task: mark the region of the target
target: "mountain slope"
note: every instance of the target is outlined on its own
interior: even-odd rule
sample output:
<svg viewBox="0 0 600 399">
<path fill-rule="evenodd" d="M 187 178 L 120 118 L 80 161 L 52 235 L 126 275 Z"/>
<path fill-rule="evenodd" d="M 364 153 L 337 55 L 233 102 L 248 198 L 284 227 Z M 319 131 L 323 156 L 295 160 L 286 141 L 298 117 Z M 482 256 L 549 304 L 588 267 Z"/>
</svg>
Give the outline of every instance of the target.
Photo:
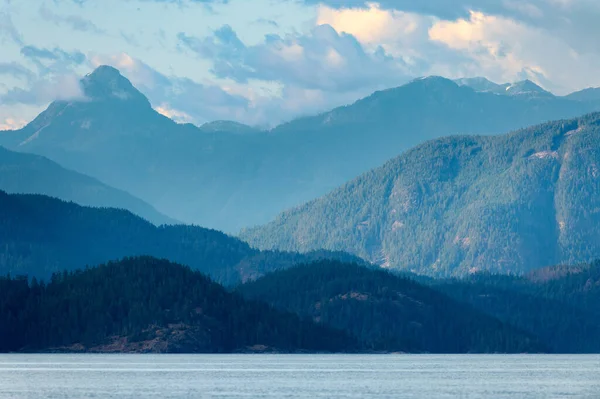
<svg viewBox="0 0 600 399">
<path fill-rule="evenodd" d="M 252 249 L 244 242 L 216 231 L 193 226 L 165 226 L 157 227 L 127 211 L 107 208 L 89 208 L 39 195 L 9 195 L 0 190 L 0 275 L 27 275 L 46 278 L 55 272 L 74 270 L 86 265 L 95 265 L 129 256 L 151 255 L 187 265 L 210 276 L 220 283 L 235 284 L 243 280 L 257 277 L 267 272 L 297 264 L 330 257 L 345 260 L 357 260 L 349 255 L 328 253 L 323 251 L 305 255 L 275 252 L 262 252 Z"/>
<path fill-rule="evenodd" d="M 588 88 L 570 94 L 564 97 L 572 101 L 595 102 L 600 101 L 600 88 Z"/>
<path fill-rule="evenodd" d="M 600 108 L 597 104 L 569 100 L 551 96 L 501 96 L 491 93 L 480 93 L 446 79 L 435 77 L 416 80 L 401 87 L 376 93 L 351 105 L 316 116 L 298 119 L 264 133 L 230 122 L 217 122 L 198 128 L 191 125 L 179 125 L 154 111 L 147 99 L 113 68 L 101 67 L 82 80 L 88 100 L 76 102 L 56 102 L 23 129 L 0 134 L 0 143 L 12 149 L 44 155 L 68 168 L 94 177 L 111 186 L 127 191 L 151 204 L 161 212 L 182 221 L 233 232 L 241 228 L 269 221 L 280 211 L 321 195 L 412 147 L 427 140 L 451 134 L 485 134 L 498 133 L 561 117 L 572 117 Z"/>
<path fill-rule="evenodd" d="M 320 248 L 348 251 L 386 267 L 436 276 L 462 275 L 482 270 L 504 273 L 512 272 L 519 273 L 554 264 L 571 264 L 592 260 L 600 256 L 600 133 L 600 113 L 577 119 L 553 122 L 505 135 L 489 137 L 450 137 L 428 142 L 346 184 L 328 195 L 283 213 L 268 225 L 245 231 L 241 237 L 257 247 L 304 251 Z"/>
<path fill-rule="evenodd" d="M 442 294 L 408 279 L 400 278 L 385 271 L 334 262 L 319 262 L 269 274 L 259 280 L 243 285 L 238 289 L 245 297 L 264 301 L 284 310 L 294 312 L 323 324 L 352 333 L 356 338 L 367 343 L 368 347 L 374 350 L 445 353 L 490 352 L 521 352 L 542 350 L 543 346 L 538 344 L 535 339 L 470 307 L 454 301 Z"/>
<path fill-rule="evenodd" d="M 199 273 L 167 261 L 144 257 L 127 259 L 83 271 L 55 275 L 50 283 L 41 286 L 35 282 L 29 285 L 26 279 L 0 279 L 0 352 L 20 350 L 34 351 L 56 348 L 69 351 L 120 352 L 216 353 L 257 350 L 302 351 L 346 351 L 356 349 L 355 343 L 343 333 L 301 320 L 297 316 L 276 311 L 263 304 L 243 300 Z"/>
<path fill-rule="evenodd" d="M 126 209 L 157 225 L 175 223 L 175 221 L 161 214 L 148 204 L 141 200 L 132 196 L 126 192 L 115 189 L 87 176 L 67 170 L 46 158 L 40 156 L 10 151 L 0 146 L 0 189 L 8 193 L 41 194 L 75 202 L 81 205 L 96 207 L 108 207 Z"/>
</svg>

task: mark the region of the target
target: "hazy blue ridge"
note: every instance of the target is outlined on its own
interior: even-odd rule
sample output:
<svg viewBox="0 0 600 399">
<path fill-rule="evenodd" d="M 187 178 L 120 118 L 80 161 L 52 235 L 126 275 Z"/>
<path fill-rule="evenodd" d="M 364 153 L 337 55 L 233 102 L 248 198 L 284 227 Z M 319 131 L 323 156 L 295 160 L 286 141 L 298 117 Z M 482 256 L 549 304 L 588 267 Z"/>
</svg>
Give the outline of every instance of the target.
<svg viewBox="0 0 600 399">
<path fill-rule="evenodd" d="M 262 131 L 233 122 L 219 121 L 196 127 L 190 124 L 178 124 L 154 111 L 146 98 L 113 67 L 101 67 L 81 81 L 87 98 L 83 101 L 54 102 L 33 121 L 20 130 L 0 133 L 0 144 L 15 150 L 43 155 L 65 167 L 98 179 L 108 185 L 127 192 L 149 203 L 159 211 L 177 220 L 235 233 L 242 228 L 266 223 L 284 210 L 320 196 L 411 148 L 428 140 L 455 134 L 497 134 L 551 120 L 578 116 L 600 108 L 598 101 L 577 101 L 554 96 L 528 81 L 507 86 L 506 95 L 479 91 L 440 77 L 418 79 L 400 87 L 377 92 L 352 104 L 315 116 L 300 118 L 267 131 Z"/>
<path fill-rule="evenodd" d="M 0 189 L 8 193 L 35 194 L 41 194 L 80 204 L 85 206 L 118 208 L 128 210 L 157 225 L 168 224 L 176 224 L 176 221 L 158 212 L 150 205 L 124 191 L 118 190 L 108 186 L 93 178 L 66 169 L 44 157 L 30 154 L 14 152 L 0 146 Z"/>
<path fill-rule="evenodd" d="M 547 123 L 500 136 L 453 136 L 427 142 L 368 172 L 324 196 L 282 213 L 269 224 L 244 231 L 240 236 L 258 248 L 303 251 L 321 248 L 350 252 L 385 267 L 433 276 L 465 275 L 484 270 L 500 273 L 520 273 L 551 265 L 587 262 L 600 257 L 600 162 L 600 113 L 578 118 Z"/>
</svg>

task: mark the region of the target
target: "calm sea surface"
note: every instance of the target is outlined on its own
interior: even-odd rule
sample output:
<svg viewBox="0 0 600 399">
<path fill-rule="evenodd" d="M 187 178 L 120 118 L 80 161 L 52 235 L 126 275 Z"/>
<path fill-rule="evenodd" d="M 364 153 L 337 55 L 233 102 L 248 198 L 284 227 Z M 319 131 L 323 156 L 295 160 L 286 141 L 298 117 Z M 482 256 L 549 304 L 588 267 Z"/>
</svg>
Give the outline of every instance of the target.
<svg viewBox="0 0 600 399">
<path fill-rule="evenodd" d="M 504 399 L 600 398 L 600 356 L 537 356 L 478 355 L 457 356 L 413 355 L 176 355 L 0 355 L 0 398 L 59 398 L 63 399 L 98 398 L 368 398 L 482 398 Z"/>
</svg>

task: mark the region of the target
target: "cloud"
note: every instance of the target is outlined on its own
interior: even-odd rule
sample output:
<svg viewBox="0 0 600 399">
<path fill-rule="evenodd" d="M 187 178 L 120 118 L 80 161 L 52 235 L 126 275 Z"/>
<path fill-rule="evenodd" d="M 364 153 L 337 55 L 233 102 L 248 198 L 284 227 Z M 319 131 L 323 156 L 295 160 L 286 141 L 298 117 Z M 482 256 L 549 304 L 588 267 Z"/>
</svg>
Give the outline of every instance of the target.
<svg viewBox="0 0 600 399">
<path fill-rule="evenodd" d="M 509 18 L 472 11 L 468 18 L 462 18 L 452 21 L 438 21 L 429 30 L 430 40 L 443 44 L 452 50 L 462 53 L 469 61 L 465 69 L 475 73 L 491 76 L 501 80 L 508 80 L 528 78 L 560 92 L 565 92 L 574 87 L 585 87 L 590 85 L 590 78 L 595 76 L 600 66 L 600 54 L 579 52 L 570 46 L 562 37 L 550 35 L 545 29 L 531 26 Z"/>
<path fill-rule="evenodd" d="M 417 30 L 419 22 L 417 15 L 395 10 L 384 10 L 377 4 L 373 3 L 368 5 L 368 8 L 353 8 L 337 9 L 321 5 L 317 9 L 317 25 L 331 25 L 336 31 L 350 34 L 357 38 L 361 43 L 381 43 L 387 41 L 396 39 L 401 35 L 410 35 Z"/>
<path fill-rule="evenodd" d="M 37 95 L 59 76 L 81 75 L 98 62 L 91 57 L 114 52 L 112 56 L 101 55 L 102 61 L 118 67 L 145 93 L 157 108 L 179 120 L 200 123 L 215 119 L 233 119 L 249 123 L 270 124 L 351 102 L 376 90 L 401 84 L 413 77 L 432 74 L 450 77 L 481 76 L 500 82 L 529 78 L 560 94 L 590 86 L 600 86 L 600 49 L 596 41 L 600 31 L 600 0 L 262 0 L 251 4 L 259 13 L 240 12 L 245 1 L 193 0 L 110 0 L 99 2 L 80 0 L 34 0 L 25 8 L 17 1 L 0 1 L 5 6 L 0 14 L 0 44 L 4 58 L 0 64 L 0 94 L 36 103 L 49 95 Z M 136 15 L 145 17 L 134 22 L 123 17 L 126 11 L 141 10 Z M 106 34 L 93 36 L 69 34 L 69 29 L 84 32 Z M 294 5 L 292 11 L 281 9 L 281 2 Z M 45 35 L 38 35 L 43 26 Z M 120 53 L 124 48 L 131 54 Z"/>
<path fill-rule="evenodd" d="M 212 71 L 218 78 L 231 79 L 239 83 L 247 83 L 252 80 L 257 80 L 292 85 L 312 90 L 339 91 L 351 91 L 366 87 L 373 87 L 389 85 L 406 79 L 406 72 L 403 68 L 403 60 L 393 59 L 381 46 L 367 51 L 354 36 L 338 32 L 329 25 L 318 25 L 306 34 L 291 34 L 284 37 L 277 35 L 267 35 L 262 43 L 250 46 L 244 44 L 230 26 L 226 25 L 214 32 L 212 36 L 203 39 L 180 33 L 178 37 L 180 46 L 204 59 L 210 60 L 212 64 Z"/>
<path fill-rule="evenodd" d="M 0 75 L 9 75 L 25 81 L 30 81 L 34 79 L 36 75 L 30 70 L 24 66 L 16 62 L 0 62 Z"/>
<path fill-rule="evenodd" d="M 159 106 L 155 107 L 155 110 L 162 115 L 167 117 L 179 123 L 190 123 L 194 121 L 194 118 L 187 114 L 187 113 L 170 108 L 169 104 L 164 103 Z"/>
<path fill-rule="evenodd" d="M 83 32 L 98 34 L 102 34 L 106 32 L 99 28 L 91 21 L 81 17 L 77 15 L 70 15 L 62 16 L 55 13 L 48 8 L 43 4 L 39 11 L 41 17 L 45 20 L 50 21 L 59 26 L 65 25 L 76 31 Z"/>
<path fill-rule="evenodd" d="M 21 128 L 26 125 L 27 121 L 20 119 L 8 118 L 4 118 L 6 119 L 0 120 L 0 131 L 7 130 L 16 130 Z"/>
<path fill-rule="evenodd" d="M 19 45 L 23 45 L 23 39 L 21 33 L 17 29 L 14 24 L 11 17 L 8 13 L 0 13 L 0 39 L 4 39 L 8 38 L 13 42 Z"/>
<path fill-rule="evenodd" d="M 413 2 L 401 0 L 373 2 L 347 0 L 343 1 L 322 1 L 317 7 L 317 24 L 327 23 L 340 32 L 351 34 L 365 47 L 382 46 L 389 55 L 404 62 L 406 72 L 417 76 L 436 74 L 449 77 L 484 76 L 496 81 L 507 82 L 529 78 L 561 94 L 581 88 L 600 84 L 596 71 L 600 68 L 600 50 L 595 39 L 600 32 L 597 21 L 600 17 L 600 2 L 588 0 L 502 0 L 469 2 L 465 0 Z"/>
<path fill-rule="evenodd" d="M 337 9 L 367 9 L 376 4 L 378 8 L 389 10 L 399 10 L 427 15 L 433 15 L 442 18 L 452 19 L 462 17 L 468 14 L 468 10 L 472 8 L 474 1 L 440 0 L 424 0 L 420 1 L 412 0 L 381 0 L 377 1 L 369 0 L 304 0 L 305 3 L 311 5 L 323 5 Z M 487 7 L 490 6 L 494 7 L 494 3 L 501 3 L 503 0 L 477 0 L 478 5 Z"/>
<path fill-rule="evenodd" d="M 51 49 L 35 47 L 36 46 L 28 45 L 21 48 L 21 55 L 35 65 L 38 71 L 38 76 L 41 80 L 47 76 L 64 75 L 70 75 L 74 74 L 74 68 L 84 64 L 87 58 L 85 54 L 77 50 L 67 51 L 57 47 Z"/>
<path fill-rule="evenodd" d="M 69 52 L 57 47 L 53 49 L 40 48 L 30 45 L 22 47 L 21 53 L 24 57 L 32 59 L 58 61 L 65 61 L 77 64 L 81 64 L 85 61 L 86 57 L 83 53 L 77 50 Z"/>
<path fill-rule="evenodd" d="M 70 75 L 63 75 L 53 76 L 47 79 L 40 79 L 33 83 L 30 87 L 26 88 L 15 87 L 0 95 L 0 103 L 3 105 L 14 105 L 18 104 L 25 105 L 46 105 L 51 102 L 57 100 L 63 100 L 67 101 L 74 100 L 81 100 L 85 98 L 83 91 L 80 84 L 80 78 L 76 75 L 72 74 Z"/>
</svg>

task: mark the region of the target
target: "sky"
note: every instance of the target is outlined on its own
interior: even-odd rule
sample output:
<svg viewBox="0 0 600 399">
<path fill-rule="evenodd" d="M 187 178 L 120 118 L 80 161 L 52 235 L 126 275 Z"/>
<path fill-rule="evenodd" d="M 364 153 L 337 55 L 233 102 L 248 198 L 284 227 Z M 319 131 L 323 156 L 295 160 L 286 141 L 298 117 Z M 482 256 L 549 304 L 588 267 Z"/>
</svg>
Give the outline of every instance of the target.
<svg viewBox="0 0 600 399">
<path fill-rule="evenodd" d="M 20 128 L 55 100 L 83 99 L 79 79 L 100 65 L 113 65 L 147 96 L 156 110 L 180 122 L 190 122 L 198 125 L 215 120 L 232 120 L 256 126 L 269 127 L 300 116 L 318 113 L 340 105 L 348 104 L 377 90 L 398 86 L 416 77 L 438 75 L 452 78 L 482 76 L 499 83 L 530 79 L 556 94 L 563 94 L 589 87 L 600 86 L 600 0 L 381 0 L 377 2 L 358 0 L 0 0 L 0 130 Z"/>
</svg>

